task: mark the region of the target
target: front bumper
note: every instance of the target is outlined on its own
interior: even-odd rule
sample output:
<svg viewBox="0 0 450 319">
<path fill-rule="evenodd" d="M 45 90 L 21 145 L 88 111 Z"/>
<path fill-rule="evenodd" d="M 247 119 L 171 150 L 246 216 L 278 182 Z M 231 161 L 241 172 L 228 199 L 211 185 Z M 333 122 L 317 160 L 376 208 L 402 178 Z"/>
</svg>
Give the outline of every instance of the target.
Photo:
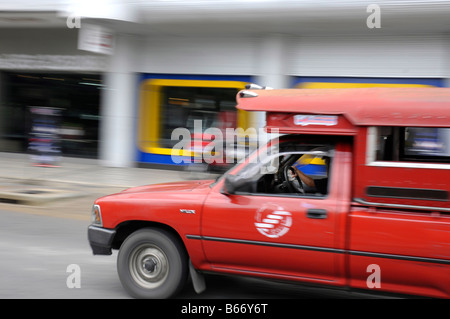
<svg viewBox="0 0 450 319">
<path fill-rule="evenodd" d="M 94 255 L 112 255 L 112 243 L 116 232 L 115 230 L 102 228 L 91 225 L 88 228 L 88 240 L 92 249 Z"/>
</svg>

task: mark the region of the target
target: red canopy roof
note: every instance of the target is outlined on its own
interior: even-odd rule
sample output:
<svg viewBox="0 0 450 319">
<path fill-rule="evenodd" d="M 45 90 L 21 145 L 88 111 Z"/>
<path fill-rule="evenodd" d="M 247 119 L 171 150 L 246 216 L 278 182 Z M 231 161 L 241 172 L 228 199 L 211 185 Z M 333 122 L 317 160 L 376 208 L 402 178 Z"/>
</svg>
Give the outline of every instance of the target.
<svg viewBox="0 0 450 319">
<path fill-rule="evenodd" d="M 344 115 L 353 125 L 372 126 L 415 126 L 450 127 L 450 88 L 364 88 L 360 89 L 294 89 L 272 90 L 243 90 L 237 95 L 238 109 L 249 111 L 281 112 L 285 113 L 310 114 Z M 250 92 L 258 96 L 252 97 L 242 97 L 242 92 Z"/>
</svg>

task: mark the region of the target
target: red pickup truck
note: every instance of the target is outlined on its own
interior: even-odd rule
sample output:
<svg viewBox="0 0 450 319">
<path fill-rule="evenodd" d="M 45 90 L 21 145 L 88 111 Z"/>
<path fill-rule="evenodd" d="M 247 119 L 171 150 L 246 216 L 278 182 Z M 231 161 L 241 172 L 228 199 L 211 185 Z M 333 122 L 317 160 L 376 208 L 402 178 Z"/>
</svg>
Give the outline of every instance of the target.
<svg viewBox="0 0 450 319">
<path fill-rule="evenodd" d="M 445 298 L 450 296 L 450 89 L 440 88 L 376 88 L 321 90 L 296 89 L 278 90 L 243 90 L 237 95 L 237 109 L 266 112 L 267 132 L 277 131 L 281 134 L 216 180 L 188 181 L 138 187 L 97 199 L 92 212 L 93 221 L 88 230 L 88 237 L 94 254 L 111 254 L 112 249 L 119 249 L 117 264 L 119 277 L 124 287 L 132 296 L 142 298 L 166 298 L 174 296 L 191 276 L 194 287 L 199 291 L 205 288 L 202 273 L 210 272 L 253 276 L 348 288 Z"/>
</svg>

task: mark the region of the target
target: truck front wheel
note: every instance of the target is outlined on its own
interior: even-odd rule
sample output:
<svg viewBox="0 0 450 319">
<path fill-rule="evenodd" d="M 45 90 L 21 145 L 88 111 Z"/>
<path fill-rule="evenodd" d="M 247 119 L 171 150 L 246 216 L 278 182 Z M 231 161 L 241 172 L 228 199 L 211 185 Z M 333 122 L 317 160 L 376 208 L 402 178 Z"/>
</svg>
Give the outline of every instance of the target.
<svg viewBox="0 0 450 319">
<path fill-rule="evenodd" d="M 184 285 L 186 281 L 188 272 L 187 254 L 177 238 L 168 232 L 161 229 L 151 228 L 146 228 L 137 231 L 129 236 L 122 245 L 119 252 L 117 262 L 118 275 L 124 288 L 132 296 L 138 298 L 169 298 L 175 295 Z"/>
</svg>

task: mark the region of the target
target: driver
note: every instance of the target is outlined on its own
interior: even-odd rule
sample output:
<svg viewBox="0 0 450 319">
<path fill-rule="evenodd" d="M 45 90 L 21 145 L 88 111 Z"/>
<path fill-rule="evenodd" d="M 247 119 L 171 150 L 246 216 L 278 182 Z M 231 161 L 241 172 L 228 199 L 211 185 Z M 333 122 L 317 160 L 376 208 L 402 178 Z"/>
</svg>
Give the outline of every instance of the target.
<svg viewBox="0 0 450 319">
<path fill-rule="evenodd" d="M 323 178 L 318 179 L 314 179 L 308 176 L 301 171 L 295 166 L 292 166 L 296 174 L 300 179 L 303 183 L 309 187 L 312 187 L 322 194 L 327 194 L 328 182 L 329 170 L 330 158 L 328 157 L 324 157 L 325 165 L 326 163 L 327 176 Z"/>
</svg>

